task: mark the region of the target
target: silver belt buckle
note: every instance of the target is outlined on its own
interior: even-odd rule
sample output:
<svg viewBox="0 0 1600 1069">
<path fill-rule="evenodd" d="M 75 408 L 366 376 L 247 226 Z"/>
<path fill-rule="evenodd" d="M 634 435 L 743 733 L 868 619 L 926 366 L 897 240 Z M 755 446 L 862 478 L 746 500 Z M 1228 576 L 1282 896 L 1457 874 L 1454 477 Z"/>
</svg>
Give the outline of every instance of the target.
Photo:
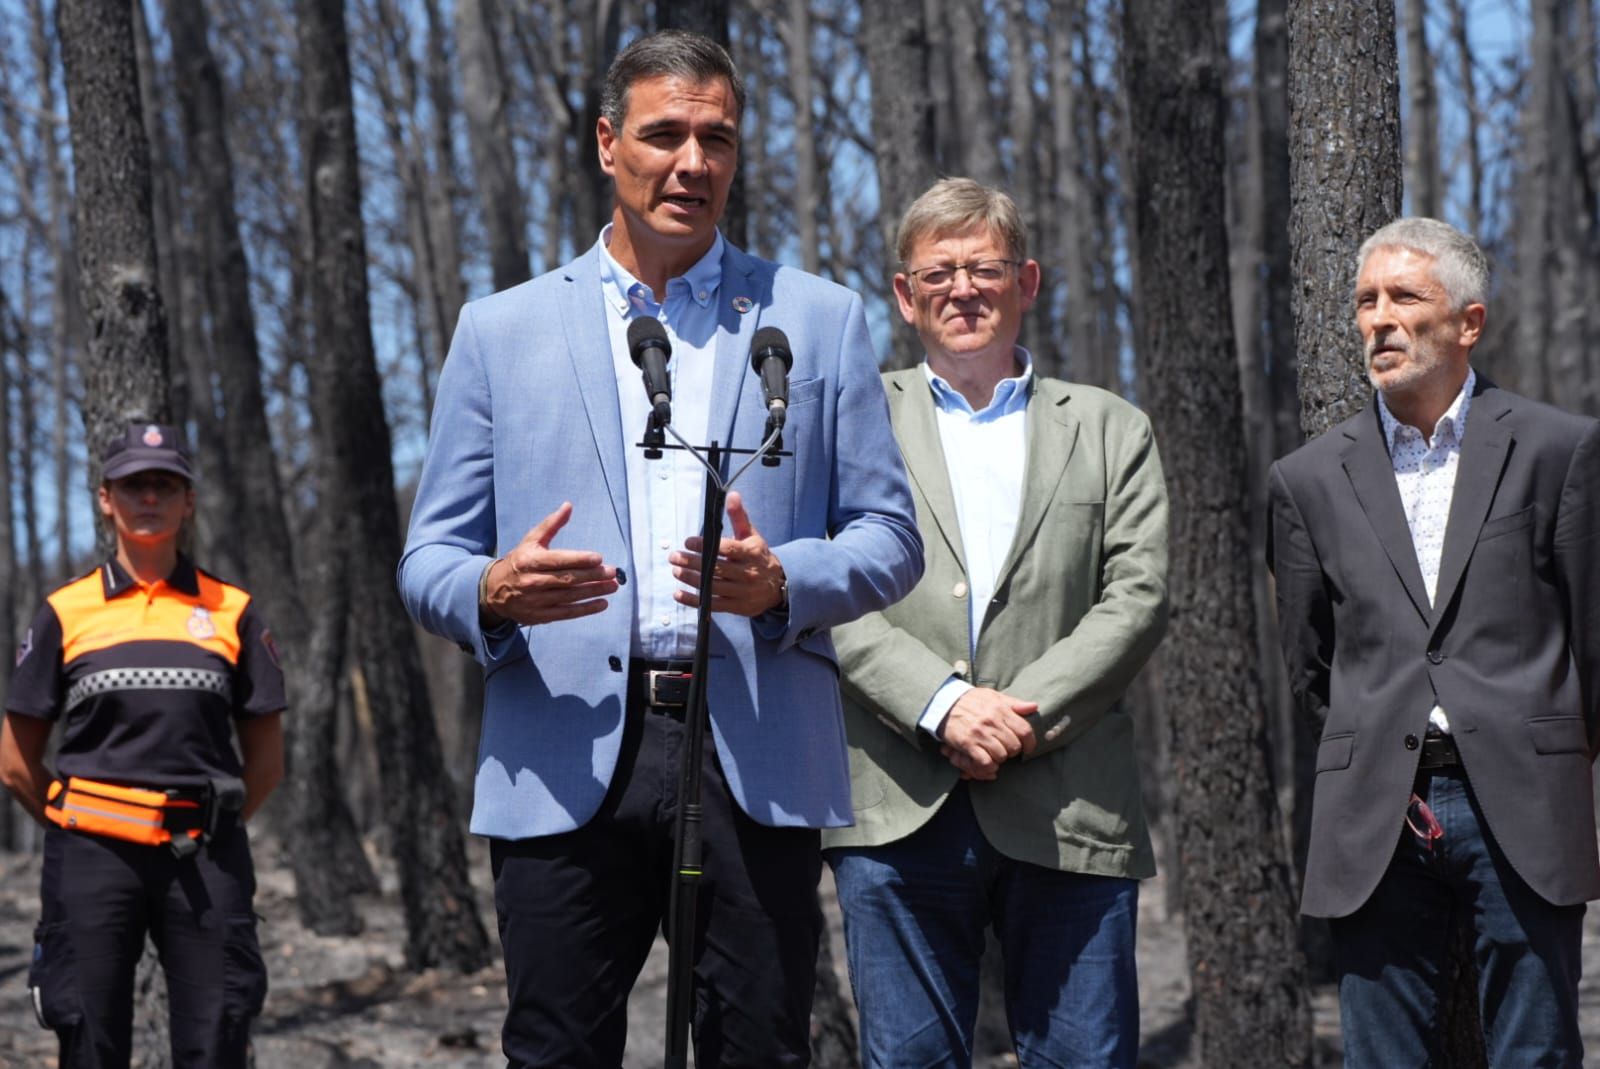
<svg viewBox="0 0 1600 1069">
<path fill-rule="evenodd" d="M 648 670 L 646 677 L 647 704 L 660 707 L 683 707 L 687 705 L 687 697 L 681 697 L 670 701 L 662 697 L 658 689 L 658 684 L 663 677 L 669 677 L 675 682 L 682 681 L 687 684 L 684 678 L 688 673 L 665 670 Z"/>
</svg>

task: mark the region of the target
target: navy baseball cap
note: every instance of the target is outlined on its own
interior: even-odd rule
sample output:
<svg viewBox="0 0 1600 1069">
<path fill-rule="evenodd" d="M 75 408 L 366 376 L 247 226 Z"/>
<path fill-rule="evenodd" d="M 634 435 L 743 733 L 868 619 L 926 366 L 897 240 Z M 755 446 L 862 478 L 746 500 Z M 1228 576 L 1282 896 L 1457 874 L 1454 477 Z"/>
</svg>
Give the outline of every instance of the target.
<svg viewBox="0 0 1600 1069">
<path fill-rule="evenodd" d="M 189 453 L 179 429 L 173 426 L 148 423 L 136 423 L 130 425 L 124 434 L 112 442 L 103 453 L 102 479 L 110 481 L 144 471 L 157 470 L 172 472 L 193 483 L 194 477 Z"/>
</svg>

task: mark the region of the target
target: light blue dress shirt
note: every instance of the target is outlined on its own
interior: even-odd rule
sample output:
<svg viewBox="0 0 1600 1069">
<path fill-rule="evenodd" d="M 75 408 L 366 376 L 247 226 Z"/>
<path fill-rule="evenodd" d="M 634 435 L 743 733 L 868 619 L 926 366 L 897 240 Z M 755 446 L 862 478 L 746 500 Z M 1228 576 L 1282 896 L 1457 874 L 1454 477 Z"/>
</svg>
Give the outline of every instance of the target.
<svg viewBox="0 0 1600 1069">
<path fill-rule="evenodd" d="M 1031 353 L 1018 345 L 1014 354 L 1021 373 L 998 382 L 989 402 L 977 412 L 955 388 L 923 364 L 933 394 L 937 426 L 951 486 L 964 551 L 969 619 L 969 657 L 975 657 L 980 627 L 995 592 L 1000 569 L 1010 551 L 1021 510 L 1027 448 L 1027 407 L 1033 384 Z M 934 695 L 918 722 L 921 728 L 937 736 L 952 705 L 972 686 L 954 675 Z"/>
<path fill-rule="evenodd" d="M 659 460 L 646 460 L 637 445 L 644 433 L 650 409 L 640 370 L 633 364 L 627 342 L 628 323 L 638 315 L 661 320 L 672 346 L 668 369 L 672 390 L 672 428 L 692 445 L 703 445 L 707 434 L 718 321 L 716 301 L 720 287 L 724 241 L 719 232 L 709 251 L 680 277 L 668 280 L 664 302 L 657 303 L 652 289 L 637 280 L 609 254 L 610 224 L 601 231 L 600 271 L 624 436 L 632 559 L 629 574 L 636 585 L 636 613 L 631 636 L 631 656 L 648 659 L 690 659 L 694 653 L 697 610 L 678 604 L 672 595 L 684 586 L 673 576 L 667 555 L 701 530 L 704 495 L 704 468 L 685 450 L 665 450 Z"/>
</svg>

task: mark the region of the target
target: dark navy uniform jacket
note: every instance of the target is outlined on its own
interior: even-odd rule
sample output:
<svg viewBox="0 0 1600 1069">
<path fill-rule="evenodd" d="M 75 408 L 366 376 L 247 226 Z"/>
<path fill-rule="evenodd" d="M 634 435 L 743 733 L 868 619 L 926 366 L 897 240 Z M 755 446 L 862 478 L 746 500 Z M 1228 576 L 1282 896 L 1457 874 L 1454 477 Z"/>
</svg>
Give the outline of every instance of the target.
<svg viewBox="0 0 1600 1069">
<path fill-rule="evenodd" d="M 66 722 L 56 762 L 57 774 L 156 788 L 199 786 L 215 777 L 240 775 L 241 765 L 233 745 L 233 720 L 281 712 L 286 706 L 282 673 L 271 635 L 247 592 L 208 575 L 182 556 L 169 578 L 145 587 L 113 559 L 53 592 L 35 616 L 18 651 L 16 669 L 5 706 L 10 712 Z"/>
</svg>

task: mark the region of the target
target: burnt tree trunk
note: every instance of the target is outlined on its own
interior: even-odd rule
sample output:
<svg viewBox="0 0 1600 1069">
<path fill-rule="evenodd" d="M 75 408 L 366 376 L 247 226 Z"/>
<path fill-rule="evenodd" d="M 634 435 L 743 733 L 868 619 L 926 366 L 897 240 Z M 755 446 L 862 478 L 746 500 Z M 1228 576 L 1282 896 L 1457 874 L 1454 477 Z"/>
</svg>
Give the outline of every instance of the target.
<svg viewBox="0 0 1600 1069">
<path fill-rule="evenodd" d="M 1299 357 L 1300 424 L 1307 438 L 1313 437 L 1367 405 L 1370 395 L 1351 303 L 1358 248 L 1368 235 L 1400 214 L 1402 185 L 1397 58 L 1393 0 L 1302 0 L 1288 6 L 1289 68 L 1290 230 L 1295 350 Z"/>
<path fill-rule="evenodd" d="M 352 656 L 371 701 L 385 820 L 398 870 L 407 929 L 406 958 L 412 968 L 446 964 L 470 972 L 488 963 L 488 941 L 471 894 L 461 828 L 430 709 L 414 632 L 398 597 L 393 575 L 401 552 L 390 443 L 372 342 L 356 138 L 343 0 L 297 0 L 300 66 L 306 97 L 303 138 L 313 259 L 312 309 L 317 353 L 308 364 L 319 448 L 332 460 L 327 482 L 320 489 L 327 507 L 347 511 L 349 525 L 338 554 L 349 588 Z"/>
<path fill-rule="evenodd" d="M 878 189 L 879 223 L 884 237 L 885 259 L 893 272 L 896 261 L 895 236 L 901 216 L 914 200 L 931 185 L 937 174 L 933 97 L 929 96 L 929 42 L 923 0 L 885 0 L 876 6 L 875 24 L 864 36 L 864 50 L 871 81 L 871 124 Z M 913 367 L 922 356 L 920 343 L 915 334 L 896 325 L 891 331 L 891 354 L 886 367 Z"/>
<path fill-rule="evenodd" d="M 220 422 L 237 513 L 250 519 L 238 527 L 236 546 L 247 585 L 272 625 L 284 655 L 290 731 L 318 737 L 335 712 L 331 702 L 317 698 L 330 692 L 330 682 L 308 678 L 316 663 L 311 644 L 311 624 L 293 554 L 261 381 L 261 364 L 250 292 L 250 276 L 235 208 L 234 168 L 226 137 L 227 121 L 221 81 L 209 40 L 206 11 L 200 0 L 168 0 L 167 21 L 179 70 L 176 81 L 191 177 L 192 210 L 200 234 L 218 386 L 226 418 Z M 318 933 L 353 933 L 362 927 L 350 896 L 377 890 L 377 882 L 364 853 L 331 756 L 319 756 L 291 740 L 290 776 L 306 779 L 290 797 L 310 804 L 288 813 L 286 843 L 296 879 L 296 902 L 301 921 Z M 212 386 L 207 382 L 203 393 L 212 405 Z"/>
<path fill-rule="evenodd" d="M 1427 0 L 1404 0 L 1404 28 L 1406 59 L 1406 85 L 1408 110 L 1403 128 L 1405 139 L 1405 180 L 1412 214 L 1434 218 L 1440 216 L 1443 193 L 1439 155 L 1439 106 L 1434 71 L 1434 62 L 1426 31 Z"/>
<path fill-rule="evenodd" d="M 76 196 L 75 215 L 80 297 L 89 340 L 83 368 L 84 402 L 82 408 L 89 459 L 89 490 L 99 485 L 100 451 L 134 420 L 164 421 L 169 417 L 166 321 L 160 294 L 153 228 L 149 148 L 143 126 L 131 7 L 88 0 L 61 0 L 56 13 L 68 103 Z M 102 549 L 110 545 L 102 532 Z"/>
<path fill-rule="evenodd" d="M 1171 625 L 1162 662 L 1165 704 L 1184 713 L 1170 718 L 1191 987 L 1203 1065 L 1311 1065 L 1309 1001 L 1294 917 L 1289 861 L 1283 849 L 1255 650 L 1241 398 L 1232 333 L 1225 212 L 1223 56 L 1206 0 L 1128 0 L 1123 23 L 1127 88 L 1131 106 L 1136 317 L 1142 386 L 1161 445 L 1172 497 Z"/>
<path fill-rule="evenodd" d="M 483 224 L 489 242 L 493 279 L 498 290 L 528 279 L 529 263 L 523 191 L 519 187 L 507 114 L 509 95 L 502 56 L 496 38 L 496 9 L 492 0 L 458 0 L 455 10 L 456 33 L 461 65 L 462 109 L 467 119 L 468 138 Z"/>
</svg>

